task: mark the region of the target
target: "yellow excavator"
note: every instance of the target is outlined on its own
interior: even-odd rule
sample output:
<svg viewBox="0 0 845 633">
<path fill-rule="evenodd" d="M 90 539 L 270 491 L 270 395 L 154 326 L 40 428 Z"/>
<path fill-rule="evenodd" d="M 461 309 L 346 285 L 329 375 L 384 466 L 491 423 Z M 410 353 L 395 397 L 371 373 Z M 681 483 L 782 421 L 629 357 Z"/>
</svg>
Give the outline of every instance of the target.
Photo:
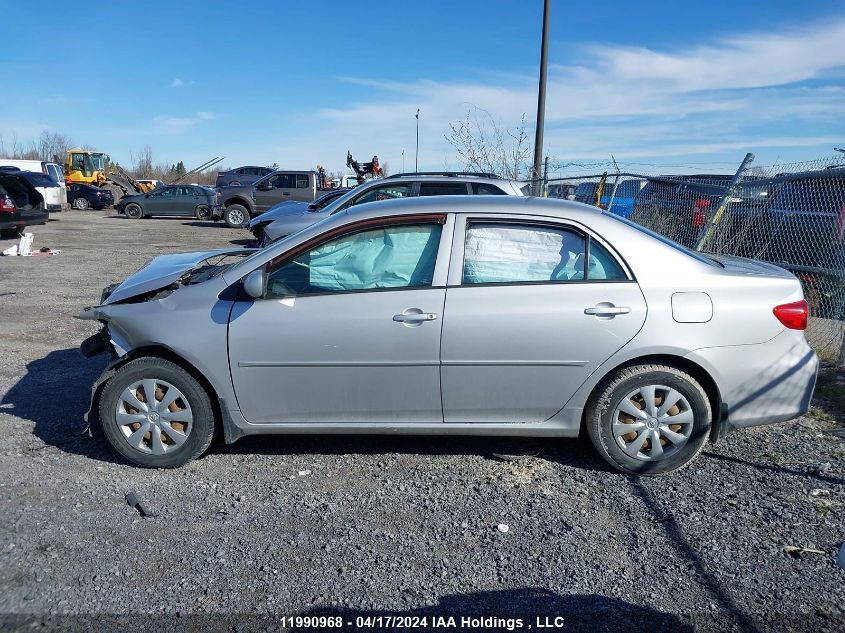
<svg viewBox="0 0 845 633">
<path fill-rule="evenodd" d="M 65 165 L 65 179 L 67 183 L 81 183 L 95 186 L 110 190 L 116 204 L 123 196 L 147 192 L 155 188 L 154 184 L 140 183 L 131 178 L 127 173 L 118 167 L 108 166 L 109 158 L 105 153 L 81 148 L 68 149 Z"/>
</svg>

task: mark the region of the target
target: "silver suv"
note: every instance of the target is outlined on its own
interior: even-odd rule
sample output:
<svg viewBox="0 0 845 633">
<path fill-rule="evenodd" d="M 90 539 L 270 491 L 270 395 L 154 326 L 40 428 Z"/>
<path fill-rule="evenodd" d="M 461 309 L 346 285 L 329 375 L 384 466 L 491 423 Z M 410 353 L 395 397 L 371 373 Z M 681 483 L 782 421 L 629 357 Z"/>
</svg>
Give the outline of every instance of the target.
<svg viewBox="0 0 845 633">
<path fill-rule="evenodd" d="M 355 188 L 323 208 L 316 209 L 306 206 L 288 204 L 281 207 L 263 223 L 259 219 L 250 223 L 250 229 L 258 240 L 261 247 L 301 230 L 333 214 L 362 203 L 422 196 L 463 195 L 500 195 L 523 196 L 530 194 L 530 184 L 501 178 L 495 174 L 474 172 L 418 172 L 414 173 L 401 173 L 370 181 Z"/>
</svg>

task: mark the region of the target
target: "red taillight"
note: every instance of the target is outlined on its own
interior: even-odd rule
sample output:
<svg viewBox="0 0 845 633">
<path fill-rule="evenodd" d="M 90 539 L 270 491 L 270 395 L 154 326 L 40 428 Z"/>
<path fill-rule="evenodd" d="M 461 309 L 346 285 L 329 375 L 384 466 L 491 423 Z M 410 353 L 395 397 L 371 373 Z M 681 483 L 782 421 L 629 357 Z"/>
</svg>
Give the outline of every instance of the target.
<svg viewBox="0 0 845 633">
<path fill-rule="evenodd" d="M 16 211 L 16 206 L 12 198 L 8 195 L 0 195 L 0 212 L 5 212 L 12 213 Z"/>
<path fill-rule="evenodd" d="M 838 214 L 835 226 L 835 237 L 838 241 L 842 241 L 845 236 L 845 204 L 843 204 Z"/>
<path fill-rule="evenodd" d="M 773 310 L 774 315 L 784 326 L 790 329 L 801 330 L 805 330 L 807 326 L 807 322 L 809 314 L 809 306 L 806 300 L 802 300 L 795 302 L 776 306 Z"/>
<path fill-rule="evenodd" d="M 694 203 L 695 208 L 692 219 L 692 227 L 699 228 L 705 225 L 706 219 L 706 212 L 711 203 L 708 199 L 697 199 Z"/>
</svg>

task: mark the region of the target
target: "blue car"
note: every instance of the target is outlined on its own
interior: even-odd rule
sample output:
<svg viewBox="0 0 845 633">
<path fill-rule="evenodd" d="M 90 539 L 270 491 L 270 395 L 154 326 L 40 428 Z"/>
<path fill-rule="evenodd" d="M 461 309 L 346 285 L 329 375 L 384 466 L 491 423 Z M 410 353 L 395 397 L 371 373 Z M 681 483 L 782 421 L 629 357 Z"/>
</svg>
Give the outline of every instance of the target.
<svg viewBox="0 0 845 633">
<path fill-rule="evenodd" d="M 629 179 L 618 182 L 614 196 L 614 187 L 612 182 L 607 182 L 605 186 L 603 194 L 600 201 L 600 206 L 614 214 L 626 218 L 630 218 L 633 212 L 635 199 L 646 183 L 646 179 Z M 607 207 L 610 202 L 610 208 Z"/>
</svg>

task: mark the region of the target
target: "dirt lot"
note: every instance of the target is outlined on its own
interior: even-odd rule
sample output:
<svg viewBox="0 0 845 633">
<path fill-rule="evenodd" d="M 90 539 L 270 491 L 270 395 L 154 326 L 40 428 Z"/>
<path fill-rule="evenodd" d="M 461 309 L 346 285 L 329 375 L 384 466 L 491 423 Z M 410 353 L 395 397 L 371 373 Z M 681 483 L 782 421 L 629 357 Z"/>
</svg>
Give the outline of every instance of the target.
<svg viewBox="0 0 845 633">
<path fill-rule="evenodd" d="M 232 446 L 215 445 L 209 455 L 178 471 L 144 471 L 123 464 L 108 448 L 80 434 L 90 388 L 106 359 L 85 360 L 76 347 L 97 325 L 73 319 L 83 306 L 95 303 L 103 286 L 128 275 L 154 254 L 221 246 L 249 237 L 245 232 L 188 220 L 123 220 L 105 212 L 68 212 L 34 231 L 36 245 L 62 249 L 57 257 L 0 258 L 0 579 L 0 624 L 12 629 L 32 617 L 60 629 L 79 613 L 120 629 L 140 625 L 174 627 L 200 614 L 223 614 L 247 623 L 244 614 L 343 613 L 348 622 L 363 613 L 418 614 L 563 615 L 570 629 L 645 630 L 841 631 L 845 625 L 845 573 L 834 560 L 845 537 L 845 441 L 832 434 L 831 404 L 819 402 L 816 417 L 728 436 L 680 474 L 640 480 L 609 471 L 585 442 L 392 437 L 278 437 L 246 439 Z M 131 489 L 157 514 L 144 519 L 123 500 Z M 535 453 L 518 460 L 500 460 L 494 452 Z M 123 623 L 110 614 L 136 613 Z M 208 630 L 226 620 L 207 620 Z M 785 552 L 785 545 L 811 550 Z"/>
</svg>

